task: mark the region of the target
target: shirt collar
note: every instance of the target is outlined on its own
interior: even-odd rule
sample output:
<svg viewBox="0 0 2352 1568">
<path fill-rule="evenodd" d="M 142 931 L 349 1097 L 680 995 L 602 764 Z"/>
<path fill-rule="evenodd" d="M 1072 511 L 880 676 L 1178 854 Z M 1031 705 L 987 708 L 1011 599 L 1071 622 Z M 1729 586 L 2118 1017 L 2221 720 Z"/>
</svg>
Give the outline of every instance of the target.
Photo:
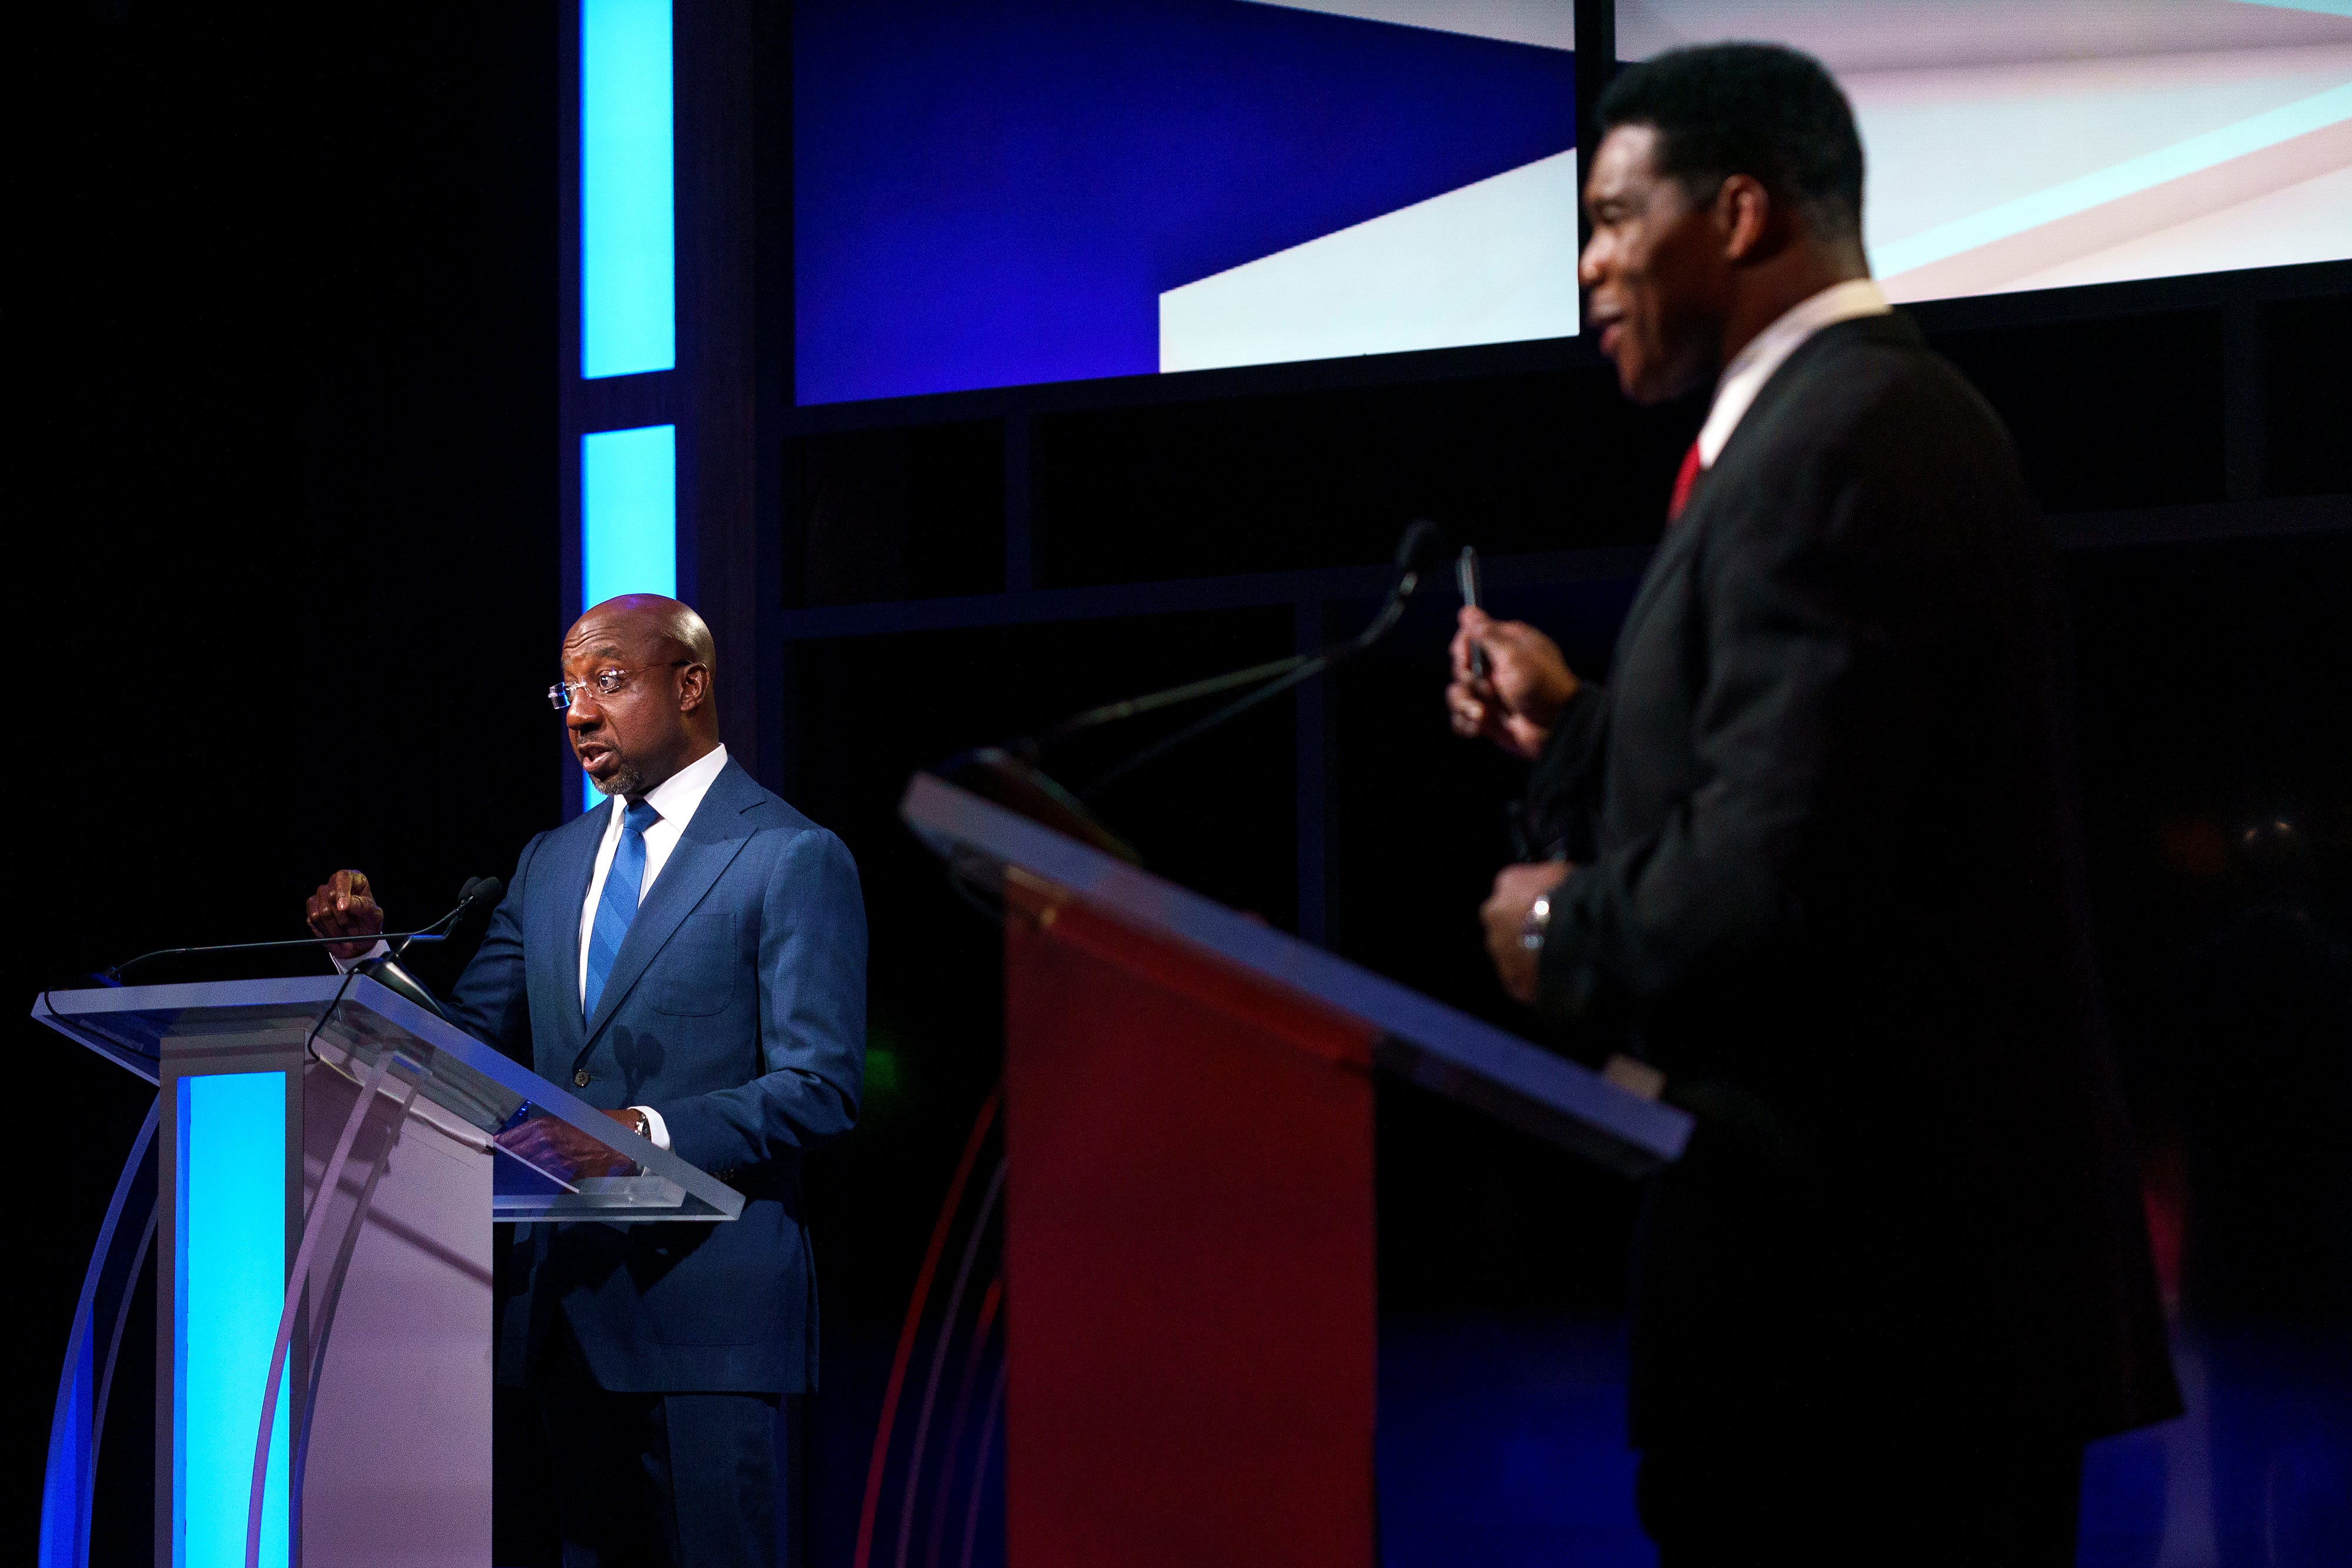
<svg viewBox="0 0 2352 1568">
<path fill-rule="evenodd" d="M 1845 320 L 1890 313 L 1891 308 L 1879 287 L 1868 277 L 1838 283 L 1805 299 L 1783 313 L 1739 351 L 1722 373 L 1709 413 L 1696 441 L 1702 465 L 1711 467 L 1740 421 L 1771 375 L 1800 346 L 1822 329 Z"/>
<path fill-rule="evenodd" d="M 727 763 L 728 754 L 722 743 L 647 791 L 645 800 L 654 807 L 662 821 L 683 830 Z M 625 797 L 614 797 L 614 819 L 617 821 L 626 806 Z"/>
</svg>

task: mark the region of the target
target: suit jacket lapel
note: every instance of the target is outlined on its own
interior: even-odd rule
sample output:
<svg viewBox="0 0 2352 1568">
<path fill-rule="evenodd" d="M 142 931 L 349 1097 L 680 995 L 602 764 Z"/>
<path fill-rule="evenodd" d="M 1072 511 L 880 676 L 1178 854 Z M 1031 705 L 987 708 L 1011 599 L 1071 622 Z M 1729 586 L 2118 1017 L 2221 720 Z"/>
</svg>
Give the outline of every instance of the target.
<svg viewBox="0 0 2352 1568">
<path fill-rule="evenodd" d="M 1646 570 L 1635 597 L 1622 622 L 1617 643 L 1616 662 L 1622 664 L 1623 653 L 1661 590 L 1661 586 L 1692 549 L 1705 509 L 1696 495 L 1680 517 L 1669 525 Z"/>
<path fill-rule="evenodd" d="M 1731 433 L 1717 460 L 1701 476 L 1697 488 L 1704 490 L 1707 476 L 1715 474 L 1744 448 L 1762 443 L 1764 433 L 1780 413 L 1780 405 L 1794 394 L 1802 372 L 1814 360 L 1837 352 L 1841 348 L 1866 342 L 1925 346 L 1916 329 L 1905 316 L 1889 314 L 1848 319 L 1820 329 L 1790 353 L 1766 381 Z"/>
<path fill-rule="evenodd" d="M 554 872 L 555 893 L 544 917 L 546 924 L 540 936 L 543 950 L 562 956 L 562 968 L 555 979 L 558 1003 L 550 1010 L 562 1023 L 565 1036 L 555 1054 L 567 1062 L 578 1053 L 582 1025 L 579 991 L 582 916 L 596 859 L 609 819 L 609 806 L 583 815 L 563 830 L 568 836 Z"/>
<path fill-rule="evenodd" d="M 730 758 L 704 797 L 637 911 L 607 978 L 594 1015 L 586 1020 L 583 1045 L 595 1040 L 655 957 L 745 845 L 754 830 L 741 814 L 762 797 L 757 784 Z M 577 958 L 576 904 L 573 952 Z"/>
<path fill-rule="evenodd" d="M 1753 444 L 1780 402 L 1790 394 L 1800 367 L 1843 342 L 1858 340 L 1905 342 L 1920 342 L 1916 328 L 1899 314 L 1851 319 L 1822 329 L 1796 349 L 1767 379 L 1712 465 L 1700 474 L 1680 517 L 1669 525 L 1622 623 L 1617 645 L 1619 662 L 1665 580 L 1691 551 L 1707 519 L 1710 486 L 1720 488 L 1720 472 L 1745 445 Z"/>
</svg>

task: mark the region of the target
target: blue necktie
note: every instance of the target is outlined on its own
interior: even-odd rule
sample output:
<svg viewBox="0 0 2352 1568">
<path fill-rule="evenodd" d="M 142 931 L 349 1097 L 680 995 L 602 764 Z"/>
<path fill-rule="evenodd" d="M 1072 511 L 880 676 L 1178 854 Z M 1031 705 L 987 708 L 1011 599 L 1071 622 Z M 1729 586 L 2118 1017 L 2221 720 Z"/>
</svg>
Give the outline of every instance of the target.
<svg viewBox="0 0 2352 1568">
<path fill-rule="evenodd" d="M 658 811 L 647 802 L 642 801 L 625 810 L 623 832 L 605 880 L 591 929 L 583 1005 L 583 1018 L 593 1018 L 601 994 L 638 908 L 646 857 L 645 831 L 660 819 Z"/>
</svg>

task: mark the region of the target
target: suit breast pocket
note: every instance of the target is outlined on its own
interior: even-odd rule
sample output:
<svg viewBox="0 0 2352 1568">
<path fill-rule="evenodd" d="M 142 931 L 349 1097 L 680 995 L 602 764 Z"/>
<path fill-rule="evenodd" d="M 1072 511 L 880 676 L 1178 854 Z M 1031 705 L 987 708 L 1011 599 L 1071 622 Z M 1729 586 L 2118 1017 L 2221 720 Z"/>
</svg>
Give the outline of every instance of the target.
<svg viewBox="0 0 2352 1568">
<path fill-rule="evenodd" d="M 649 984 L 648 1002 L 655 1011 L 672 1016 L 702 1017 L 719 1013 L 733 1003 L 742 967 L 736 952 L 736 918 L 730 914 L 703 914 L 689 916 L 653 963 L 646 977 Z"/>
</svg>

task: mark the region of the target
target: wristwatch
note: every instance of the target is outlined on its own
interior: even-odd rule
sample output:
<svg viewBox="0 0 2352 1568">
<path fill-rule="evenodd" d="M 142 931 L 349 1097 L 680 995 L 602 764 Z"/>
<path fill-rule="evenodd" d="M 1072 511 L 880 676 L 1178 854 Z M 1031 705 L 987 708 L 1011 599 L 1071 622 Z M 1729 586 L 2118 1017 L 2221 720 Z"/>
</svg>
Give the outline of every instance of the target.
<svg viewBox="0 0 2352 1568">
<path fill-rule="evenodd" d="M 1519 936 L 1520 946 L 1532 953 L 1540 953 L 1544 946 L 1552 909 L 1551 893 L 1547 892 L 1536 897 L 1524 918 Z"/>
</svg>

